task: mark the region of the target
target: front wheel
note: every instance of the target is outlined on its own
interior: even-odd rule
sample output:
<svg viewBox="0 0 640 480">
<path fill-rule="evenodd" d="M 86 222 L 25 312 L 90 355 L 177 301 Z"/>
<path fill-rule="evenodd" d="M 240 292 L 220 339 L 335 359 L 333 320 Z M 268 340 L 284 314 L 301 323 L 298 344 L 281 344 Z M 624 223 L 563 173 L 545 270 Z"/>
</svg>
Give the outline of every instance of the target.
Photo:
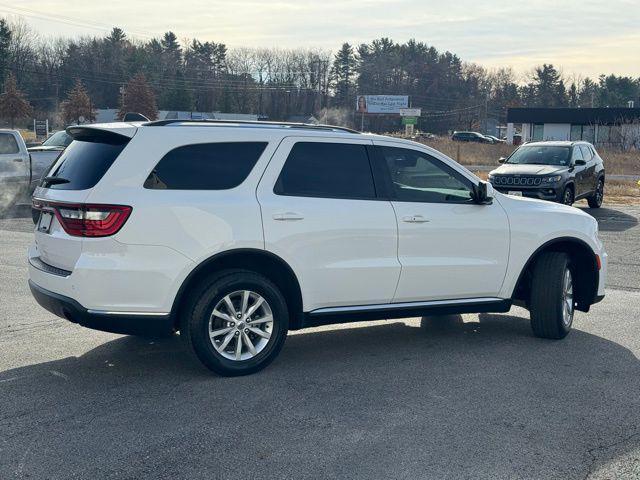
<svg viewBox="0 0 640 480">
<path fill-rule="evenodd" d="M 562 202 L 563 204 L 571 206 L 574 202 L 574 195 L 573 188 L 569 186 L 568 186 L 564 189 L 562 197 Z"/>
<path fill-rule="evenodd" d="M 592 196 L 587 199 L 590 208 L 598 208 L 602 206 L 604 195 L 604 181 L 601 177 L 597 182 L 596 190 Z"/>
<path fill-rule="evenodd" d="M 278 288 L 268 278 L 253 272 L 238 270 L 224 272 L 204 283 L 199 292 L 192 297 L 192 302 L 186 314 L 181 332 L 189 342 L 200 361 L 211 370 L 223 376 L 235 376 L 251 374 L 264 368 L 276 358 L 284 343 L 288 329 L 288 313 L 285 300 Z"/>
<path fill-rule="evenodd" d="M 568 257 L 565 253 L 557 252 L 548 252 L 542 254 L 534 265 L 531 289 L 530 308 L 531 325 L 535 335 L 542 338 L 557 339 L 563 339 L 569 332 L 572 325 L 575 305 L 573 277 Z"/>
</svg>

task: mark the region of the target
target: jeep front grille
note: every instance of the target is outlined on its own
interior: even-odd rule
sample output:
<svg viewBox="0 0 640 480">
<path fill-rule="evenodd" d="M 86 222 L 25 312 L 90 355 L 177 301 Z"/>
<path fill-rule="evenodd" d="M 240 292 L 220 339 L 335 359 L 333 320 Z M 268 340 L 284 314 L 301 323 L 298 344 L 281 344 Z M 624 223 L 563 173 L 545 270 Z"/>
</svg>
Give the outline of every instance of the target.
<svg viewBox="0 0 640 480">
<path fill-rule="evenodd" d="M 541 177 L 529 176 L 502 175 L 501 175 L 492 177 L 492 183 L 496 185 L 512 186 L 539 186 L 542 181 Z"/>
</svg>

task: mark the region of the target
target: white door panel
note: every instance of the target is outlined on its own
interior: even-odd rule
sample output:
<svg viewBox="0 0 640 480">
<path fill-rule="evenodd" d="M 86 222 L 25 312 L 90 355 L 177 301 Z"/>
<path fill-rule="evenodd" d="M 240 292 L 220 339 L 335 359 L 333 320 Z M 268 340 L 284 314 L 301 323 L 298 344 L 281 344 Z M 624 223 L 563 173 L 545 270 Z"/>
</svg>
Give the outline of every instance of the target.
<svg viewBox="0 0 640 480">
<path fill-rule="evenodd" d="M 399 235 L 398 256 L 402 269 L 397 289 L 393 299 L 393 303 L 485 297 L 496 297 L 502 285 L 508 264 L 510 237 L 507 215 L 499 204 L 477 205 L 470 201 L 470 188 L 478 180 L 450 159 L 432 149 L 399 145 L 395 142 L 375 141 L 379 147 L 377 161 L 382 163 L 381 171 L 387 178 L 393 205 L 396 215 Z"/>
<path fill-rule="evenodd" d="M 394 302 L 405 302 L 462 298 L 493 297 L 499 292 L 505 274 L 509 251 L 509 239 L 506 215 L 499 205 L 461 205 L 440 203 L 392 202 L 398 216 L 399 240 L 399 257 L 402 267 L 402 272 Z M 419 223 L 403 220 L 421 216 L 425 221 Z"/>
<path fill-rule="evenodd" d="M 397 229 L 394 211 L 389 201 L 278 195 L 274 193 L 274 187 L 291 148 L 298 142 L 342 143 L 370 145 L 368 141 L 355 142 L 331 138 L 326 139 L 298 137 L 289 137 L 283 141 L 271 161 L 260 183 L 257 193 L 262 212 L 263 224 L 266 249 L 284 259 L 293 269 L 298 277 L 302 289 L 303 307 L 305 311 L 326 307 L 387 303 L 391 301 L 398 281 L 400 270 L 397 254 Z"/>
</svg>

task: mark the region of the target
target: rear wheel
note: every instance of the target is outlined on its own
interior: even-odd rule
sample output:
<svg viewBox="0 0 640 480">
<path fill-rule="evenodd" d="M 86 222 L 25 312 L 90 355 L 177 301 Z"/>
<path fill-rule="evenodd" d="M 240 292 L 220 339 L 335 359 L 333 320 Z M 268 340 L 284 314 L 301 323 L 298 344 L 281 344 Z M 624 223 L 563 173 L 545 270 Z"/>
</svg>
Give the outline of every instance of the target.
<svg viewBox="0 0 640 480">
<path fill-rule="evenodd" d="M 587 199 L 590 208 L 598 208 L 602 206 L 604 195 L 604 179 L 600 178 L 597 183 L 596 190 L 592 196 Z"/>
<path fill-rule="evenodd" d="M 288 331 L 288 313 L 285 300 L 277 287 L 265 277 L 253 272 L 237 270 L 224 272 L 205 283 L 198 293 L 194 295 L 185 317 L 181 331 L 202 363 L 214 372 L 224 376 L 247 375 L 261 370 L 274 360 L 283 346 Z"/>
<path fill-rule="evenodd" d="M 571 206 L 574 202 L 574 192 L 572 187 L 570 186 L 565 187 L 565 188 L 563 192 L 562 201 L 563 204 Z"/>
<path fill-rule="evenodd" d="M 564 338 L 569 332 L 572 325 L 575 305 L 573 276 L 567 255 L 560 252 L 548 252 L 542 254 L 534 266 L 531 290 L 530 308 L 531 324 L 534 334 L 540 338 L 559 339 Z"/>
</svg>

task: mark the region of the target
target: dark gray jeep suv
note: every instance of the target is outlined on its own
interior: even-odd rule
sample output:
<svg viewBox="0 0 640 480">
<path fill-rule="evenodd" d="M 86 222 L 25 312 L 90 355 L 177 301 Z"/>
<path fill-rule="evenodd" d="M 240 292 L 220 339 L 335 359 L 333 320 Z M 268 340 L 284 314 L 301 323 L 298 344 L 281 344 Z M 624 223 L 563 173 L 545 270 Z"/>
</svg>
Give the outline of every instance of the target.
<svg viewBox="0 0 640 480">
<path fill-rule="evenodd" d="M 601 207 L 604 195 L 605 170 L 602 159 L 591 144 L 583 141 L 572 142 L 568 141 L 546 141 L 525 144 L 516 149 L 509 157 L 500 159 L 502 165 L 489 173 L 489 182 L 500 192 L 514 195 L 530 197 L 559 202 L 569 205 L 580 199 L 586 198 L 591 209 Z"/>
</svg>

